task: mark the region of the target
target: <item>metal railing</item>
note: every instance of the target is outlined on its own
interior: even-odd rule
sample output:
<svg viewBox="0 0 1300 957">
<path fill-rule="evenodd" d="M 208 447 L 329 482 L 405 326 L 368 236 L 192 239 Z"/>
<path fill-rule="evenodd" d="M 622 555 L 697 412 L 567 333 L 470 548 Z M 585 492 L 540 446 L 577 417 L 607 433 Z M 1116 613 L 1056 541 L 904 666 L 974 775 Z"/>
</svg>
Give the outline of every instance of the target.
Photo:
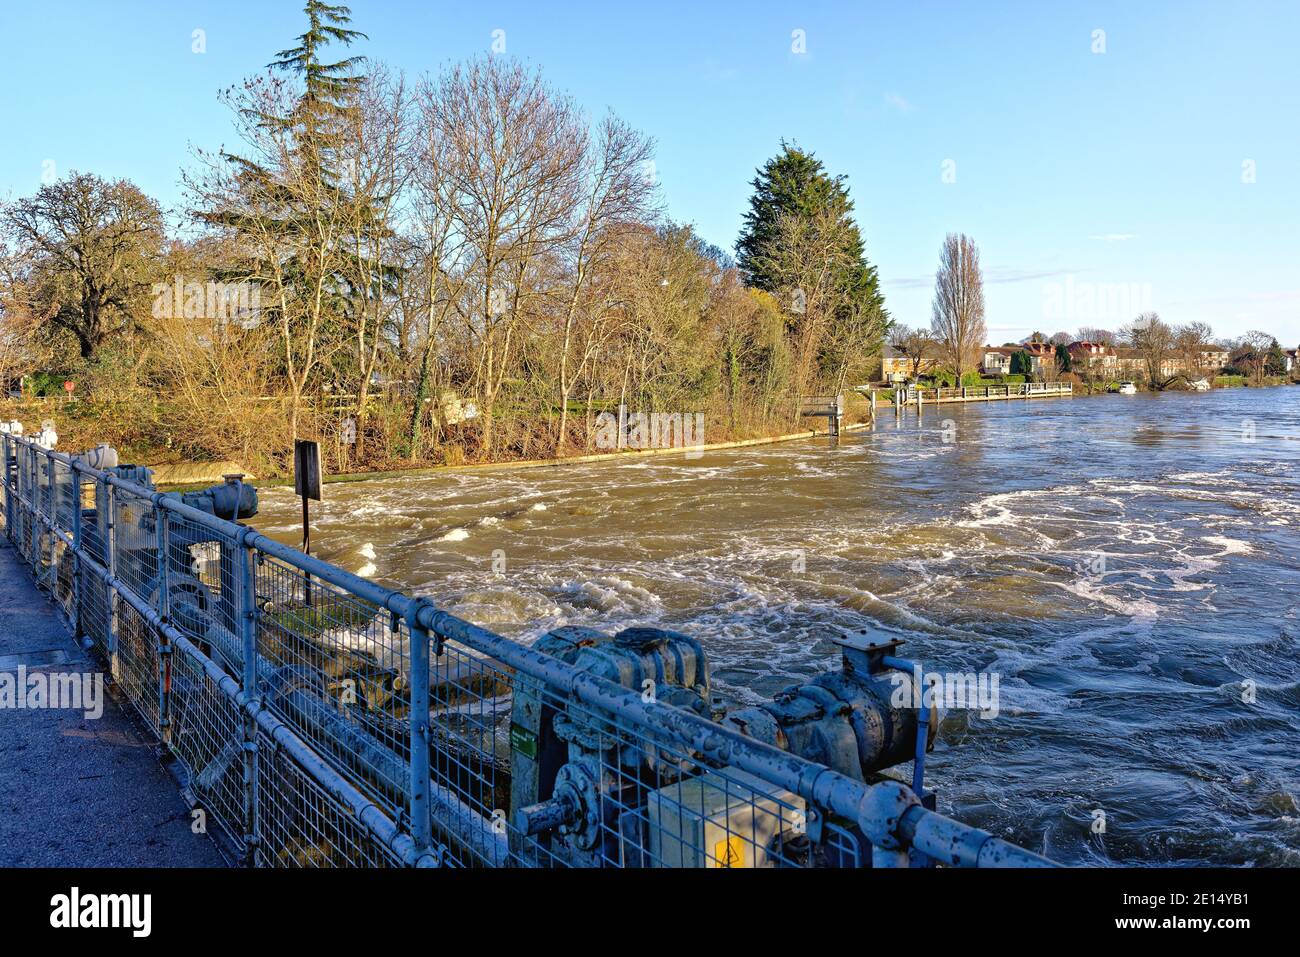
<svg viewBox="0 0 1300 957">
<path fill-rule="evenodd" d="M 6 535 L 62 609 L 74 633 L 96 652 L 156 740 L 187 772 L 189 796 L 216 824 L 245 863 L 257 866 L 904 866 L 934 862 L 962 866 L 1035 866 L 1049 861 L 928 809 L 911 789 L 891 779 L 868 783 L 763 744 L 717 722 L 706 708 L 677 706 L 576 664 L 563 650 L 596 640 L 587 629 L 560 629 L 531 648 L 455 617 L 429 600 L 394 592 L 163 493 L 4 434 L 3 525 Z M 707 676 L 682 674 L 674 693 L 707 687 Z"/>
<path fill-rule="evenodd" d="M 956 387 L 920 388 L 908 385 L 904 394 L 906 403 L 916 403 L 919 397 L 922 403 L 937 403 L 959 401 L 977 401 L 986 399 L 1022 398 L 1073 395 L 1073 383 L 1040 383 L 1019 383 Z"/>
</svg>

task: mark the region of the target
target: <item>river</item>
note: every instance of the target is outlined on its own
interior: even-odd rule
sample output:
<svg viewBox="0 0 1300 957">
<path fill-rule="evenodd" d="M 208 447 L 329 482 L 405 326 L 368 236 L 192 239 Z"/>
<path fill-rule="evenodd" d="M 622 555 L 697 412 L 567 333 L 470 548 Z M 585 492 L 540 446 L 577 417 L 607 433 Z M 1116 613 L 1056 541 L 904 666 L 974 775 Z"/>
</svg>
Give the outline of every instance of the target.
<svg viewBox="0 0 1300 957">
<path fill-rule="evenodd" d="M 717 689 L 734 702 L 751 702 L 835 664 L 830 634 L 873 625 L 907 640 L 902 653 L 940 671 L 996 673 L 1000 692 L 997 716 L 952 710 L 944 719 L 927 778 L 947 813 L 1069 864 L 1300 865 L 1300 387 L 937 406 L 881 415 L 875 430 L 713 453 L 572 466 L 388 478 L 329 486 L 313 513 L 314 552 L 393 587 L 428 595 L 461 617 L 526 641 L 563 623 L 608 629 L 649 623 L 690 632 L 707 647 Z M 296 543 L 300 511 L 289 490 L 264 491 L 257 526 L 280 540 Z"/>
</svg>

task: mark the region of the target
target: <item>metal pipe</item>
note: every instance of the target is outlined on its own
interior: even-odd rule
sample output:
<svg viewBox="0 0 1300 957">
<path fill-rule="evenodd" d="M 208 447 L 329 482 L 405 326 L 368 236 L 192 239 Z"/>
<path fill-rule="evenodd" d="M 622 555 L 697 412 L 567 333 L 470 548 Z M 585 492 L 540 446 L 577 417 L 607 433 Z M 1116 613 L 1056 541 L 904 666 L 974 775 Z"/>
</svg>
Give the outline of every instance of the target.
<svg viewBox="0 0 1300 957">
<path fill-rule="evenodd" d="M 419 604 L 408 606 L 406 621 L 410 642 L 411 673 L 409 714 L 410 764 L 409 809 L 413 837 L 418 853 L 426 855 L 431 843 L 431 819 L 429 803 L 430 766 L 429 755 L 430 666 L 429 661 L 430 644 L 429 633 L 418 620 Z"/>
</svg>

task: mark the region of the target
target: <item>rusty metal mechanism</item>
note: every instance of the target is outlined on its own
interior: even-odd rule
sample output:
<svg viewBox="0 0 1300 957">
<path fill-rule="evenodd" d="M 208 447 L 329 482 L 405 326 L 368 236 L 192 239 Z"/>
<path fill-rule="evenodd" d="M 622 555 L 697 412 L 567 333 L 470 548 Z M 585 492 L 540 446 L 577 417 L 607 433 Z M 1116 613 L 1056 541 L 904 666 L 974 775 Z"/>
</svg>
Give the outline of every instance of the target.
<svg viewBox="0 0 1300 957">
<path fill-rule="evenodd" d="M 512 839 L 512 853 L 528 855 L 530 841 L 573 866 L 596 866 L 600 860 L 641 858 L 646 867 L 716 863 L 657 843 L 668 817 L 683 817 L 681 794 L 689 790 L 691 802 L 708 808 L 724 829 L 763 830 L 763 846 L 746 856 L 744 840 L 724 864 L 734 866 L 809 860 L 797 823 L 806 820 L 806 808 L 792 795 L 784 795 L 792 813 L 785 815 L 772 803 L 754 814 L 754 792 L 714 781 L 712 770 L 693 753 L 662 752 L 653 746 L 629 750 L 598 721 L 588 720 L 584 711 L 553 704 L 537 688 L 521 683 L 515 694 L 511 724 L 512 796 L 517 832 Z M 534 647 L 588 672 L 714 721 L 759 741 L 869 784 L 889 780 L 877 772 L 910 761 L 918 763 L 913 777 L 921 806 L 935 808 L 935 794 L 921 787 L 924 754 L 932 748 L 938 725 L 938 711 L 895 704 L 923 700 L 912 665 L 894 656 L 902 641 L 861 631 L 835 639 L 842 649 L 841 668 L 780 692 L 772 701 L 724 714 L 711 695 L 706 654 L 697 641 L 683 634 L 651 628 L 630 628 L 611 637 L 589 628 L 567 627 L 546 634 Z M 850 836 L 864 837 L 853 822 L 839 822 Z M 635 833 L 641 819 L 654 822 L 647 834 Z M 833 855 L 816 863 L 845 863 Z M 778 819 L 782 827 L 772 827 L 763 817 Z M 895 693 L 902 684 L 910 686 L 906 696 Z"/>
</svg>

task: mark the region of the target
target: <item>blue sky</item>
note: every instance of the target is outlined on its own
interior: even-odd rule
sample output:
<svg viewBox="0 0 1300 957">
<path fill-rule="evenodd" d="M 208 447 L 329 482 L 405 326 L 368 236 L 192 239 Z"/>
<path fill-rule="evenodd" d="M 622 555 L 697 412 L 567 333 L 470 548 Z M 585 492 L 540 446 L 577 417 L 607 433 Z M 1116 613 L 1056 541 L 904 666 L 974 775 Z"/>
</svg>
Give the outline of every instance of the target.
<svg viewBox="0 0 1300 957">
<path fill-rule="evenodd" d="M 894 318 L 928 324 L 934 267 L 945 232 L 966 231 L 982 249 L 990 339 L 995 342 L 1086 325 L 1117 326 L 1148 305 L 1172 322 L 1206 320 L 1222 335 L 1266 328 L 1290 347 L 1300 343 L 1300 79 L 1294 47 L 1300 31 L 1300 2 L 1067 2 L 585 3 L 464 3 L 352 0 L 354 25 L 371 36 L 359 51 L 416 75 L 491 49 L 494 30 L 503 30 L 507 53 L 535 64 L 595 116 L 610 107 L 657 140 L 657 172 L 670 213 L 722 248 L 733 248 L 755 170 L 786 138 L 816 152 L 831 172 L 846 173 L 871 260 L 878 265 Z M 33 193 L 47 168 L 128 177 L 168 206 L 180 200 L 179 174 L 193 146 L 231 144 L 230 122 L 216 92 L 260 69 L 303 28 L 297 0 L 202 2 L 29 2 L 6 0 L 0 11 L 0 63 L 9 93 L 0 104 L 0 196 Z M 202 29 L 207 51 L 192 53 L 193 31 Z"/>
</svg>

